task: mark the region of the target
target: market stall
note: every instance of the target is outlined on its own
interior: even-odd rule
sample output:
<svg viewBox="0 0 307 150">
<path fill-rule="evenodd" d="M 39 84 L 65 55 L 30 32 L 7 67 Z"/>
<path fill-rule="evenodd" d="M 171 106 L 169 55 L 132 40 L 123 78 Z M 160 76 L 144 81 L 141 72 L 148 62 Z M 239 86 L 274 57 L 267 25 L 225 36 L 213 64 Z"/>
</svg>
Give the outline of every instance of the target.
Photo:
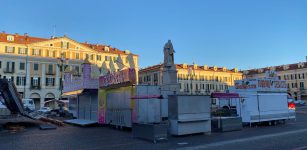
<svg viewBox="0 0 307 150">
<path fill-rule="evenodd" d="M 242 128 L 241 108 L 241 104 L 240 102 L 241 98 L 238 93 L 213 93 L 211 94 L 212 104 L 211 110 L 212 120 L 212 130 L 215 131 L 223 131 L 221 132 L 228 131 L 241 130 Z"/>
<path fill-rule="evenodd" d="M 239 80 L 235 81 L 235 87 L 229 90 L 232 92 L 238 93 L 242 98 L 239 104 L 242 106 L 239 106 L 241 113 L 242 121 L 249 124 L 259 122 L 269 122 L 269 124 L 275 124 L 279 122 L 283 122 L 286 120 L 295 118 L 295 113 L 293 113 L 293 109 L 289 107 L 288 102 L 287 86 L 286 81 L 277 79 L 279 78 L 268 76 L 264 78 L 249 79 Z"/>
</svg>

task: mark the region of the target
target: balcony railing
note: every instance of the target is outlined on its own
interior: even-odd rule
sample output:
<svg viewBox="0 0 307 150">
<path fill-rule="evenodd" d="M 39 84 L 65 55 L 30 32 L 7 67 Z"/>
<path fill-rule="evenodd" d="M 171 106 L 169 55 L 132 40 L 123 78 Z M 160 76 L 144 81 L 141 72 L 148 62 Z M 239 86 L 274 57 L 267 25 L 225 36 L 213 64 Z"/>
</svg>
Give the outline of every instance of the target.
<svg viewBox="0 0 307 150">
<path fill-rule="evenodd" d="M 14 73 L 15 71 L 15 69 L 13 68 L 4 68 L 3 72 L 6 73 Z"/>
<path fill-rule="evenodd" d="M 52 71 L 48 71 L 44 74 L 49 75 L 54 75 L 56 74 Z"/>
<path fill-rule="evenodd" d="M 41 89 L 41 86 L 39 85 L 32 85 L 31 84 L 30 89 L 34 89 L 39 90 Z"/>
</svg>

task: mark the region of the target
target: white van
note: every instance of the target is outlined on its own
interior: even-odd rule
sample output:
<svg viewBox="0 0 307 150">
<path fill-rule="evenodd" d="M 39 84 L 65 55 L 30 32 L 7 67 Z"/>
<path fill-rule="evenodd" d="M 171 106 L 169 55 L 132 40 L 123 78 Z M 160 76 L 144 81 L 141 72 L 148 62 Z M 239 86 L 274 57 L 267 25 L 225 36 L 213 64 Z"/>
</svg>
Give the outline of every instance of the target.
<svg viewBox="0 0 307 150">
<path fill-rule="evenodd" d="M 32 111 L 36 110 L 35 109 L 35 105 L 33 99 L 22 99 L 23 104 L 24 108 L 24 109 L 28 109 Z"/>
</svg>

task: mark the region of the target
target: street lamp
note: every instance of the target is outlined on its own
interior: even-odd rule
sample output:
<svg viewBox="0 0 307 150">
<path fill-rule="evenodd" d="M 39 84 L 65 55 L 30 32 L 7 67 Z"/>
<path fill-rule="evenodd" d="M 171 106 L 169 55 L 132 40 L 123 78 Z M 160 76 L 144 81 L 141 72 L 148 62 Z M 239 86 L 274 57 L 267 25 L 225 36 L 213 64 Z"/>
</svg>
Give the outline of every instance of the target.
<svg viewBox="0 0 307 150">
<path fill-rule="evenodd" d="M 60 71 L 60 84 L 59 91 L 60 89 L 59 101 L 62 97 L 63 91 L 63 83 L 64 79 L 63 77 L 63 73 L 65 69 L 68 65 L 68 60 L 65 58 L 64 53 L 63 51 L 60 55 L 60 58 L 58 58 L 57 57 L 58 61 L 57 65 Z"/>
</svg>

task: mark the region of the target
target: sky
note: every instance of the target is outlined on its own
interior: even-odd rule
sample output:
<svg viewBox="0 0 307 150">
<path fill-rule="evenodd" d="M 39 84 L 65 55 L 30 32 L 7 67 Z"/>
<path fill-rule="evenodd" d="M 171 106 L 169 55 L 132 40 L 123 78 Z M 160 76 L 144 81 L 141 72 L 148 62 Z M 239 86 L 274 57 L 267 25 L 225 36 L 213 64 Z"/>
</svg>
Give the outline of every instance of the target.
<svg viewBox="0 0 307 150">
<path fill-rule="evenodd" d="M 163 62 L 163 46 L 168 40 L 172 41 L 175 51 L 175 63 L 182 63 L 215 66 L 231 68 L 237 67 L 241 70 L 300 62 L 306 61 L 307 51 L 307 0 L 301 0 L 150 0 L 57 0 L 0 0 L 0 30 L 9 33 L 27 33 L 31 36 L 48 38 L 54 35 L 60 37 L 64 35 L 79 42 L 87 42 L 95 44 L 105 44 L 123 50 L 128 50 L 139 55 L 139 66 L 142 68 Z"/>
</svg>

